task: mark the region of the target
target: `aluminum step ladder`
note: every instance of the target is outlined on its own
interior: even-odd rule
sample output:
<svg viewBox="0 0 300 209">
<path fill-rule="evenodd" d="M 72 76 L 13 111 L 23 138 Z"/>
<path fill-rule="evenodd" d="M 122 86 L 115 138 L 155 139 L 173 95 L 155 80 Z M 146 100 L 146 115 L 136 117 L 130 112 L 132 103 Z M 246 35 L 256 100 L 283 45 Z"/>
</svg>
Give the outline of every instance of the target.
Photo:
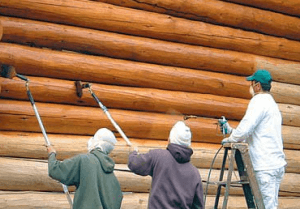
<svg viewBox="0 0 300 209">
<path fill-rule="evenodd" d="M 221 192 L 222 187 L 225 187 L 225 191 L 224 196 L 223 205 L 222 209 L 226 209 L 227 207 L 228 199 L 229 195 L 230 187 L 234 185 L 242 185 L 243 190 L 245 198 L 247 203 L 247 207 L 253 209 L 265 209 L 262 196 L 257 182 L 248 150 L 248 143 L 225 143 L 224 146 L 225 150 L 219 179 L 217 193 L 215 201 L 214 209 L 217 209 Z M 232 181 L 232 174 L 234 170 L 234 160 L 236 163 L 240 179 L 239 181 Z M 228 167 L 227 181 L 223 181 L 224 174 L 226 162 L 229 150 L 231 150 Z"/>
</svg>

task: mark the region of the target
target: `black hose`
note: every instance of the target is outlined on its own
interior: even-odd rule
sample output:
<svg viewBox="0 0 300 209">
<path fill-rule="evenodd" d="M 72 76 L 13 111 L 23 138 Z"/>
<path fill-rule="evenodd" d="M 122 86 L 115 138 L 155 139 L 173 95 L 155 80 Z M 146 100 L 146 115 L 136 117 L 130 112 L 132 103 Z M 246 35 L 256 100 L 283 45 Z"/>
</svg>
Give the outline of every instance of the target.
<svg viewBox="0 0 300 209">
<path fill-rule="evenodd" d="M 206 200 L 208 189 L 209 181 L 213 165 L 215 161 L 217 156 L 223 147 L 224 146 L 221 146 L 216 153 L 214 157 L 210 166 L 210 167 L 207 180 L 206 185 L 206 187 L 204 199 L 204 209 L 206 204 Z"/>
</svg>

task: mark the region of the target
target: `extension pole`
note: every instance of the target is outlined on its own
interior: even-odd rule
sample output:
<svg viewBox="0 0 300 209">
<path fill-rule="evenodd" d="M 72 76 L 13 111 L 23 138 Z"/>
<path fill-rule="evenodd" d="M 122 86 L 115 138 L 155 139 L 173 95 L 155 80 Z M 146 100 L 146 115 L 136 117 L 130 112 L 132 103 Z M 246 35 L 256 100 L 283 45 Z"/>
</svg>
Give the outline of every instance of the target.
<svg viewBox="0 0 300 209">
<path fill-rule="evenodd" d="M 91 86 L 89 83 L 88 86 L 90 92 L 92 96 L 96 101 L 99 105 L 100 107 L 107 116 L 113 125 L 120 134 L 125 141 L 126 141 L 127 145 L 132 146 L 132 144 L 125 134 L 119 126 L 114 120 L 110 114 L 108 110 L 101 102 L 98 98 L 93 92 L 91 88 Z"/>
<path fill-rule="evenodd" d="M 46 133 L 45 129 L 39 114 L 33 98 L 31 92 L 29 88 L 29 81 L 26 77 L 25 79 L 21 78 L 22 79 L 26 81 L 26 84 L 25 84 L 27 92 L 28 97 L 31 103 L 37 119 L 43 135 L 47 146 L 51 145 Z M 73 205 L 73 203 L 71 197 L 69 193 L 68 188 L 66 185 L 62 184 L 63 190 L 66 195 L 68 201 L 71 209 L 72 209 Z"/>
</svg>

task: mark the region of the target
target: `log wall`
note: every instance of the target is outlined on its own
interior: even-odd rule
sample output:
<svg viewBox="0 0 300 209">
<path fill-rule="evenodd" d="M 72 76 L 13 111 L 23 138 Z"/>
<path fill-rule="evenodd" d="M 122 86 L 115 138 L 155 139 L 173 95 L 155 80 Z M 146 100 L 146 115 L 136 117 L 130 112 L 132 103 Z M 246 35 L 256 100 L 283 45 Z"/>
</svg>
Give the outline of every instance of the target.
<svg viewBox="0 0 300 209">
<path fill-rule="evenodd" d="M 77 97 L 74 81 L 91 82 L 93 90 L 132 142 L 139 147 L 141 152 L 166 148 L 170 129 L 177 120 L 182 120 L 187 114 L 199 117 L 186 120 L 193 133 L 193 150 L 192 163 L 198 168 L 205 187 L 211 162 L 220 146 L 222 138 L 216 128 L 217 119 L 224 115 L 235 128 L 244 115 L 250 99 L 249 84 L 245 78 L 260 68 L 268 69 L 273 77 L 271 93 L 278 104 L 283 117 L 282 132 L 286 157 L 288 164 L 280 192 L 280 208 L 298 208 L 300 164 L 300 21 L 299 1 L 256 0 L 252 1 L 236 0 L 221 1 L 217 0 L 140 0 L 5 0 L 0 2 L 0 63 L 13 65 L 19 74 L 26 75 L 30 80 L 29 86 L 51 142 L 55 146 L 60 161 L 85 152 L 87 140 L 101 127 L 107 127 L 115 131 L 118 141 L 115 150 L 110 154 L 116 163 L 115 173 L 125 193 L 122 208 L 147 208 L 147 201 L 151 178 L 138 176 L 129 172 L 126 165 L 129 149 L 86 88 L 81 98 Z M 26 93 L 25 83 L 17 78 L 12 79 L 0 78 L 0 171 L 0 208 L 46 208 L 66 208 L 68 203 L 59 184 L 47 176 L 46 151 L 44 140 Z M 233 188 L 228 207 L 233 209 L 246 207 L 241 188 Z M 217 180 L 224 151 L 220 151 L 213 166 L 211 181 Z M 207 208 L 213 208 L 216 186 L 208 186 Z"/>
</svg>

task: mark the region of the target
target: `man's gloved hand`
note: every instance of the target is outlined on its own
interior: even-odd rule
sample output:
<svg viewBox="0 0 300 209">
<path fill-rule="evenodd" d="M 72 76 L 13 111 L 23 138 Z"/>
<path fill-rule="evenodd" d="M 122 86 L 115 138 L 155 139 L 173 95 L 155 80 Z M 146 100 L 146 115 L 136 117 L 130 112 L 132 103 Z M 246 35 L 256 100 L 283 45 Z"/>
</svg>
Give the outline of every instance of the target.
<svg viewBox="0 0 300 209">
<path fill-rule="evenodd" d="M 233 138 L 227 137 L 229 138 L 224 138 L 221 143 L 223 145 L 226 143 L 234 143 L 238 142 L 232 139 Z"/>
<path fill-rule="evenodd" d="M 227 120 L 224 124 L 222 122 L 220 125 L 220 130 L 223 135 L 223 129 L 224 127 L 225 134 L 231 134 L 233 129 L 229 124 Z"/>
<path fill-rule="evenodd" d="M 56 151 L 52 145 L 48 145 L 50 146 L 47 146 L 47 151 L 49 156 L 51 153 L 55 153 L 56 155 Z"/>
</svg>

